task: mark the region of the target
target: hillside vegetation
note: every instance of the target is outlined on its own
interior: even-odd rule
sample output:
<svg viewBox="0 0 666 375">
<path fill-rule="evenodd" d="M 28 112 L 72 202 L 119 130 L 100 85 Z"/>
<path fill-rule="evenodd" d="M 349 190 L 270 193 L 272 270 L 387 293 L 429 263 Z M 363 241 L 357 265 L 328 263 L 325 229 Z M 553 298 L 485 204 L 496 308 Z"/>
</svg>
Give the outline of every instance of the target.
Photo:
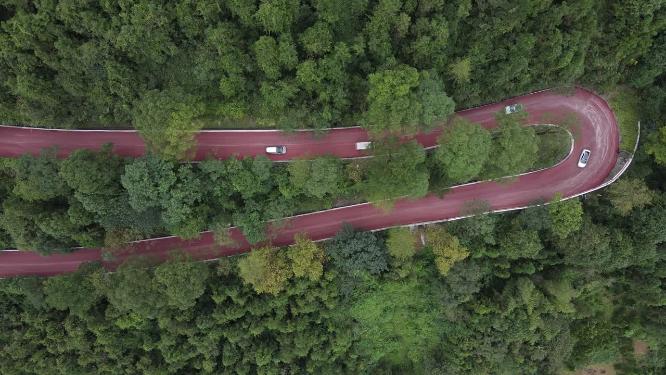
<svg viewBox="0 0 666 375">
<path fill-rule="evenodd" d="M 370 233 L 345 227 L 334 239 L 316 244 L 303 235 L 290 247 L 278 250 L 265 243 L 248 254 L 208 263 L 192 262 L 176 249 L 170 262 L 155 264 L 151 259 L 133 258 L 111 274 L 97 264 L 87 264 L 75 273 L 48 278 L 24 277 L 0 280 L 0 374 L 439 374 L 558 375 L 594 364 L 613 364 L 617 375 L 666 374 L 666 3 L 662 0 L 497 1 L 447 0 L 214 0 L 152 1 L 7 0 L 0 4 L 0 119 L 1 123 L 54 127 L 135 127 L 150 145 L 152 155 L 128 160 L 103 152 L 77 151 L 65 160 L 56 160 L 51 152 L 0 161 L 0 245 L 49 252 L 70 251 L 74 245 L 118 247 L 133 239 L 170 233 L 189 238 L 210 227 L 223 244 L 227 226 L 237 224 L 252 243 L 265 239 L 264 220 L 361 200 L 379 201 L 445 191 L 452 184 L 507 175 L 543 166 L 558 158 L 566 136 L 547 137 L 523 126 L 522 116 L 498 116 L 499 129 L 491 134 L 476 124 L 450 117 L 452 111 L 549 87 L 583 85 L 609 97 L 622 126 L 622 149 L 633 148 L 635 122 L 641 120 L 641 144 L 626 175 L 606 189 L 574 199 L 506 214 L 487 214 L 484 202 L 471 202 L 465 212 L 480 215 L 446 224 Z M 374 136 L 374 158 L 355 163 L 324 157 L 277 165 L 264 158 L 183 163 L 198 128 L 251 126 L 318 129 L 361 124 Z M 438 149 L 426 153 L 413 142 L 398 146 L 394 137 L 446 124 Z M 646 344 L 639 357 L 634 354 L 634 341 Z M 577 137 L 574 121 L 566 127 Z"/>
</svg>

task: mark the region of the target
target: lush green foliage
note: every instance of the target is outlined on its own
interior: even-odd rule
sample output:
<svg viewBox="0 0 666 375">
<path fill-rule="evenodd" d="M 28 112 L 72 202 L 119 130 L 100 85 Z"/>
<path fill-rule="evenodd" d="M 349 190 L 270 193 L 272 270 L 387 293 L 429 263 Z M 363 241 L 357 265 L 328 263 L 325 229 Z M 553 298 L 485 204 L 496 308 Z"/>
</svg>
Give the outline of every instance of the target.
<svg viewBox="0 0 666 375">
<path fill-rule="evenodd" d="M 511 176 L 522 172 L 532 167 L 536 160 L 538 148 L 538 144 L 535 131 L 532 127 L 526 127 L 522 125 L 526 118 L 525 112 L 519 112 L 514 114 L 508 115 L 501 113 L 497 113 L 497 120 L 499 124 L 499 129 L 490 151 L 492 158 L 489 158 L 485 168 L 484 175 L 488 177 L 495 178 L 505 176 Z"/>
<path fill-rule="evenodd" d="M 296 277 L 306 277 L 313 281 L 319 280 L 322 276 L 323 272 L 324 252 L 322 248 L 313 241 L 302 235 L 298 235 L 295 239 L 295 243 L 289 247 L 289 250 L 287 254 L 292 263 L 292 268 L 293 272 Z"/>
<path fill-rule="evenodd" d="M 635 178 L 623 178 L 611 185 L 607 191 L 607 197 L 612 205 L 621 215 L 626 216 L 635 208 L 642 208 L 651 202 L 654 195 L 642 180 Z"/>
<path fill-rule="evenodd" d="M 374 157 L 366 163 L 366 179 L 361 186 L 363 196 L 369 201 L 381 204 L 381 201 L 388 201 L 404 197 L 418 198 L 424 196 L 428 191 L 429 174 L 425 164 L 426 156 L 422 147 L 414 141 L 400 144 L 397 139 L 389 138 L 381 142 L 373 143 L 373 151 Z"/>
<path fill-rule="evenodd" d="M 7 343 L 0 352 L 1 373 L 85 372 L 95 368 L 96 373 L 141 372 L 183 373 L 270 372 L 280 368 L 288 372 L 458 374 L 499 373 L 557 374 L 563 369 L 580 367 L 594 361 L 622 359 L 618 367 L 631 374 L 663 369 L 663 296 L 664 257 L 666 200 L 661 189 L 652 202 L 623 216 L 600 194 L 591 194 L 583 203 L 583 225 L 562 239 L 555 228 L 567 201 L 510 214 L 484 216 L 425 229 L 428 251 L 421 251 L 397 264 L 389 264 L 382 234 L 361 233 L 347 228 L 325 246 L 331 261 L 326 263 L 318 246 L 302 237 L 290 249 L 258 249 L 243 257 L 223 260 L 216 264 L 190 262 L 177 254 L 171 261 L 152 268 L 142 259 L 129 262 L 111 274 L 92 264 L 75 273 L 46 279 L 30 278 L 4 279 L 0 284 L 1 337 Z M 636 358 L 631 355 L 633 338 L 646 341 L 649 347 L 648 356 Z M 387 246 L 404 233 L 394 231 L 388 234 Z M 469 256 L 455 257 L 464 245 Z"/>
<path fill-rule="evenodd" d="M 638 123 L 640 120 L 638 97 L 634 91 L 627 89 L 620 89 L 611 94 L 609 101 L 614 113 L 620 129 L 620 148 L 625 151 L 629 152 L 633 151 L 638 133 Z"/>
<path fill-rule="evenodd" d="M 460 183 L 469 181 L 478 176 L 486 163 L 490 154 L 491 148 L 491 136 L 489 132 L 477 124 L 474 124 L 462 118 L 456 118 L 451 125 L 446 127 L 438 140 L 439 146 L 436 150 L 434 155 L 449 183 Z"/>
<path fill-rule="evenodd" d="M 333 264 L 342 271 L 352 276 L 358 276 L 365 273 L 376 275 L 388 269 L 387 255 L 382 246 L 381 242 L 374 234 L 367 232 L 360 232 L 354 231 L 352 227 L 346 225 L 330 243 L 326 247 L 326 253 L 330 257 Z"/>
<path fill-rule="evenodd" d="M 399 261 L 406 261 L 410 259 L 414 256 L 416 248 L 416 238 L 410 229 L 401 227 L 388 230 L 386 245 L 388 253 L 394 258 Z"/>
<path fill-rule="evenodd" d="M 416 69 L 405 65 L 401 65 L 394 69 L 377 72 L 369 75 L 368 110 L 365 115 L 364 123 L 372 133 L 381 134 L 385 131 L 391 131 L 401 133 L 414 133 L 418 130 L 429 129 L 438 121 L 444 120 L 447 116 L 453 112 L 454 102 L 447 97 L 442 84 L 438 77 L 427 72 L 419 74 Z"/>
<path fill-rule="evenodd" d="M 246 283 L 250 284 L 257 293 L 264 293 L 277 294 L 284 289 L 291 274 L 288 263 L 283 254 L 270 247 L 254 249 L 247 256 L 242 258 L 238 263 L 239 270 L 238 274 Z"/>
<path fill-rule="evenodd" d="M 5 2 L 0 10 L 1 75 L 0 120 L 49 126 L 114 125 L 132 123 L 151 145 L 170 157 L 182 157 L 191 144 L 191 131 L 207 124 L 252 124 L 320 128 L 364 122 L 373 129 L 412 130 L 438 122 L 452 111 L 452 97 L 459 106 L 470 106 L 544 87 L 579 81 L 607 88 L 618 82 L 628 82 L 637 87 L 646 87 L 662 73 L 666 39 L 659 32 L 663 30 L 664 8 L 659 0 L 649 2 L 589 0 L 567 3 L 545 3 L 515 4 L 505 1 L 482 4 L 469 2 L 374 0 L 288 0 L 220 2 L 205 0 L 184 2 L 165 1 L 104 4 L 70 2 L 39 4 L 15 1 Z"/>
<path fill-rule="evenodd" d="M 463 260 L 469 256 L 469 250 L 460 244 L 459 239 L 446 231 L 443 227 L 437 226 L 429 226 L 425 232 L 425 237 L 427 240 L 427 245 L 431 250 L 434 255 L 437 269 L 441 275 L 446 276 L 455 263 Z"/>
<path fill-rule="evenodd" d="M 360 123 L 378 131 L 412 131 L 439 122 L 451 112 L 450 96 L 461 108 L 549 86 L 578 82 L 612 90 L 617 82 L 636 89 L 629 103 L 640 108 L 628 118 L 641 120 L 647 153 L 638 152 L 627 176 L 608 189 L 573 200 L 502 215 L 482 215 L 441 226 L 442 245 L 392 263 L 388 255 L 408 253 L 406 232 L 360 233 L 347 228 L 321 248 L 304 239 L 287 250 L 262 250 L 214 264 L 189 262 L 179 257 L 151 269 L 139 258 L 108 274 L 93 264 L 73 274 L 44 279 L 30 277 L 0 280 L 0 374 L 118 374 L 263 373 L 556 374 L 601 360 L 616 360 L 619 373 L 665 373 L 666 177 L 666 143 L 663 128 L 666 114 L 664 8 L 663 1 L 492 2 L 367 0 L 357 1 L 317 0 L 205 1 L 57 2 L 8 1 L 0 5 L 0 121 L 52 126 L 113 126 L 132 123 L 165 158 L 120 159 L 109 154 L 80 151 L 60 162 L 49 153 L 0 163 L 1 244 L 50 252 L 70 249 L 73 245 L 98 246 L 169 231 L 190 237 L 201 228 L 240 225 L 251 242 L 265 239 L 264 222 L 294 212 L 331 206 L 337 198 L 419 196 L 429 184 L 420 152 L 407 145 L 407 160 L 373 165 L 372 160 L 341 166 L 337 160 L 317 159 L 286 166 L 273 165 L 264 158 L 207 162 L 184 167 L 167 160 L 188 154 L 191 131 L 210 124 L 321 128 Z M 514 115 L 505 117 L 480 176 L 500 176 L 540 165 L 533 136 Z M 644 357 L 632 356 L 631 340 L 642 339 L 650 348 Z"/>
<path fill-rule="evenodd" d="M 571 233 L 579 230 L 582 224 L 583 210 L 580 201 L 576 198 L 561 202 L 561 196 L 558 195 L 548 207 L 551 229 L 554 235 L 560 238 L 566 238 Z"/>
</svg>

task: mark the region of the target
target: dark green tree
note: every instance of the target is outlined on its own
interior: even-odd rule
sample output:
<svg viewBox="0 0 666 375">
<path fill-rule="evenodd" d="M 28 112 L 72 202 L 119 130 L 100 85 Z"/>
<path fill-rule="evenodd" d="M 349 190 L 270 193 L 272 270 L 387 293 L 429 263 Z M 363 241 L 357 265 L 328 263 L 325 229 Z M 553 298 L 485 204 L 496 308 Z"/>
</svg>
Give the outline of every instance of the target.
<svg viewBox="0 0 666 375">
<path fill-rule="evenodd" d="M 527 171 L 535 162 L 538 149 L 538 145 L 534 128 L 522 126 L 526 118 L 524 111 L 521 115 L 521 113 L 508 115 L 504 114 L 497 114 L 497 121 L 499 125 L 498 133 L 495 139 L 490 152 L 493 157 L 489 158 L 483 174 L 488 177 L 493 178 L 515 175 Z"/>
<path fill-rule="evenodd" d="M 366 179 L 361 185 L 362 194 L 369 201 L 380 204 L 384 201 L 405 197 L 417 198 L 426 195 L 428 188 L 428 173 L 425 166 L 425 152 L 421 146 L 414 141 L 401 143 L 396 139 L 391 138 L 375 142 L 373 146 L 373 156 L 365 166 Z"/>
<path fill-rule="evenodd" d="M 337 268 L 350 275 L 355 276 L 365 272 L 376 275 L 388 269 L 387 256 L 386 252 L 379 240 L 374 234 L 367 232 L 357 232 L 349 225 L 345 225 L 332 241 L 328 243 L 325 249 L 332 262 Z"/>
<path fill-rule="evenodd" d="M 59 173 L 60 162 L 56 158 L 56 150 L 50 150 L 44 149 L 38 157 L 28 155 L 24 155 L 11 164 L 14 174 L 14 178 L 15 184 L 12 192 L 17 196 L 28 201 L 44 201 L 69 195 L 69 190 L 67 185 Z"/>
<path fill-rule="evenodd" d="M 480 126 L 458 117 L 453 122 L 450 126 L 445 127 L 443 132 L 438 140 L 439 146 L 436 150 L 434 155 L 450 183 L 466 182 L 473 179 L 480 174 L 483 167 L 486 163 L 491 149 L 491 136 L 489 132 Z"/>
<path fill-rule="evenodd" d="M 370 131 L 376 134 L 381 134 L 385 132 L 406 133 L 414 133 L 419 130 L 426 130 L 431 128 L 438 122 L 444 120 L 453 112 L 454 106 L 453 100 L 446 96 L 443 86 L 437 75 L 429 72 L 418 72 L 415 68 L 404 65 L 396 68 L 377 72 L 372 74 L 368 77 L 369 91 L 367 100 L 369 108 L 365 114 L 364 125 Z"/>
</svg>

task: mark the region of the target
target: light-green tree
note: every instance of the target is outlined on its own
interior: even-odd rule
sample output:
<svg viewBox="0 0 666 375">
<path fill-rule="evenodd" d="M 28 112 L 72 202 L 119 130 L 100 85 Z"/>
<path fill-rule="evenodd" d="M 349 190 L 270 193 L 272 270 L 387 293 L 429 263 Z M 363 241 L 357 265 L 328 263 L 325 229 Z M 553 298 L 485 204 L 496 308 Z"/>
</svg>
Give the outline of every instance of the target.
<svg viewBox="0 0 666 375">
<path fill-rule="evenodd" d="M 570 233 L 574 232 L 580 229 L 583 221 L 583 210 L 579 199 L 575 198 L 564 201 L 561 201 L 561 194 L 557 194 L 554 198 L 552 203 L 547 206 L 551 224 L 550 228 L 554 235 L 562 239 L 568 237 Z"/>
<path fill-rule="evenodd" d="M 290 259 L 292 271 L 296 277 L 305 277 L 313 281 L 317 281 L 322 277 L 324 269 L 323 264 L 325 256 L 322 248 L 316 243 L 308 238 L 304 235 L 297 235 L 295 238 L 295 243 L 289 246 L 287 253 L 287 257 Z"/>
<path fill-rule="evenodd" d="M 380 283 L 372 283 L 369 291 L 360 295 L 349 309 L 349 315 L 354 321 L 359 339 L 356 345 L 362 355 L 367 357 L 371 363 L 386 363 L 403 368 L 413 366 L 417 369 L 439 342 L 438 336 L 443 326 L 442 317 L 438 312 L 438 307 L 428 283 L 419 283 L 420 277 L 425 277 L 422 272 L 418 276 L 392 281 L 387 280 Z"/>
<path fill-rule="evenodd" d="M 472 66 L 470 58 L 466 57 L 457 60 L 450 65 L 449 71 L 454 80 L 458 85 L 462 85 L 469 82 L 471 74 Z"/>
<path fill-rule="evenodd" d="M 426 240 L 426 244 L 431 250 L 435 257 L 435 264 L 439 272 L 442 276 L 446 276 L 451 268 L 455 263 L 463 260 L 469 256 L 469 250 L 460 244 L 459 239 L 455 236 L 448 233 L 444 227 L 436 225 L 431 225 L 426 228 L 425 232 Z"/>
<path fill-rule="evenodd" d="M 301 34 L 300 40 L 303 47 L 310 55 L 321 55 L 331 51 L 333 36 L 329 26 L 326 22 L 317 22 Z"/>
<path fill-rule="evenodd" d="M 320 157 L 312 159 L 298 159 L 289 163 L 288 167 L 290 187 L 305 192 L 306 194 L 320 199 L 327 195 L 334 197 L 341 192 L 343 183 L 342 178 L 342 165 L 338 159 L 330 157 Z"/>
<path fill-rule="evenodd" d="M 288 263 L 285 255 L 276 249 L 269 247 L 262 247 L 264 248 L 253 249 L 250 253 L 238 260 L 238 274 L 244 282 L 252 286 L 257 293 L 266 293 L 276 295 L 284 290 L 288 281 L 292 275 L 292 271 Z"/>
<path fill-rule="evenodd" d="M 430 129 L 436 122 L 443 121 L 453 112 L 454 106 L 453 100 L 446 95 L 443 85 L 436 74 L 428 72 L 419 73 L 416 69 L 405 65 L 399 67 L 370 74 L 369 78 L 368 109 L 364 116 L 364 126 L 373 133 L 380 134 L 385 132 L 404 133 L 413 133 L 417 131 Z"/>
<path fill-rule="evenodd" d="M 267 0 L 262 2 L 254 16 L 255 18 L 265 30 L 270 33 L 281 33 L 289 31 L 289 29 L 296 20 L 298 16 L 299 6 L 300 5 L 298 0 Z"/>
<path fill-rule="evenodd" d="M 654 194 L 647 186 L 643 180 L 635 178 L 623 178 L 610 185 L 607 190 L 607 197 L 613 206 L 621 216 L 626 216 L 635 208 L 640 208 L 644 207 L 652 202 Z"/>
<path fill-rule="evenodd" d="M 400 227 L 388 230 L 388 236 L 386 242 L 387 250 L 392 257 L 399 261 L 406 261 L 410 259 L 414 256 L 416 249 L 416 240 L 414 235 L 408 228 Z"/>
</svg>

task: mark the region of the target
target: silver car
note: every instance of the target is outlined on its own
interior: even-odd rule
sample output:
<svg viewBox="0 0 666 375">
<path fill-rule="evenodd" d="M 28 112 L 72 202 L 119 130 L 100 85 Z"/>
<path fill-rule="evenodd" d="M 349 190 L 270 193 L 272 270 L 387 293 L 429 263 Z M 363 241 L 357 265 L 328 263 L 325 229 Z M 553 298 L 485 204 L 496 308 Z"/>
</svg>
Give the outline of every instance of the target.
<svg viewBox="0 0 666 375">
<path fill-rule="evenodd" d="M 578 167 L 583 168 L 587 165 L 591 152 L 591 151 L 587 149 L 583 149 L 583 150 L 579 158 L 578 165 Z"/>
<path fill-rule="evenodd" d="M 505 113 L 507 114 L 511 114 L 519 112 L 523 110 L 523 105 L 521 104 L 513 104 L 505 107 Z"/>
<path fill-rule="evenodd" d="M 367 141 L 365 142 L 356 142 L 355 146 L 356 150 L 368 150 L 371 146 L 371 142 Z"/>
<path fill-rule="evenodd" d="M 286 154 L 287 150 L 286 146 L 282 145 L 278 145 L 276 146 L 267 146 L 265 150 L 267 154 L 281 155 Z"/>
</svg>

